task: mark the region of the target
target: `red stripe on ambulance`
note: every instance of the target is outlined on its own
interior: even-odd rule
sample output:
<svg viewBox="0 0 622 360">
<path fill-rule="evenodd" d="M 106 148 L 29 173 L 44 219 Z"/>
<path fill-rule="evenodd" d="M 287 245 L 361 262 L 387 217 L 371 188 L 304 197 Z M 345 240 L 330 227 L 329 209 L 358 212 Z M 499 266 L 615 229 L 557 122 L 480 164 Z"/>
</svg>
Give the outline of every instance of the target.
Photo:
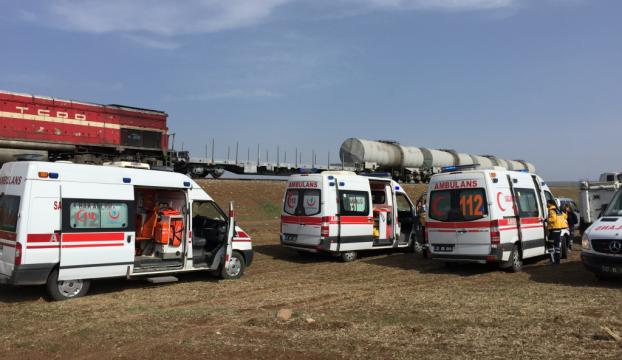
<svg viewBox="0 0 622 360">
<path fill-rule="evenodd" d="M 101 241 L 115 241 L 124 240 L 124 233 L 72 233 L 70 234 L 63 234 L 62 238 L 62 242 L 78 242 Z"/>
</svg>

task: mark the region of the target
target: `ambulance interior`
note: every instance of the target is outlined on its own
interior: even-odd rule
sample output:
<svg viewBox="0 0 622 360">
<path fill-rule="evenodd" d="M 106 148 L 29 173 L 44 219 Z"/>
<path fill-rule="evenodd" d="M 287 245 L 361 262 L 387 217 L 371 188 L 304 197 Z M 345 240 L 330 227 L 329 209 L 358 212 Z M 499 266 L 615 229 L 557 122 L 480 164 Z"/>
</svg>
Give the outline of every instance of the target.
<svg viewBox="0 0 622 360">
<path fill-rule="evenodd" d="M 183 191 L 149 188 L 135 188 L 136 212 L 135 269 L 139 268 L 179 267 L 183 266 L 183 260 L 186 226 L 186 197 Z"/>
<path fill-rule="evenodd" d="M 393 204 L 391 183 L 387 181 L 370 180 L 370 184 L 372 199 L 374 226 L 374 236 L 376 243 L 392 242 L 395 237 L 393 233 L 393 221 L 396 210 L 398 217 L 398 243 L 407 243 L 411 236 L 414 224 L 414 216 L 410 204 L 403 195 L 397 193 L 397 204 Z M 381 223 L 386 220 L 386 227 Z"/>
</svg>

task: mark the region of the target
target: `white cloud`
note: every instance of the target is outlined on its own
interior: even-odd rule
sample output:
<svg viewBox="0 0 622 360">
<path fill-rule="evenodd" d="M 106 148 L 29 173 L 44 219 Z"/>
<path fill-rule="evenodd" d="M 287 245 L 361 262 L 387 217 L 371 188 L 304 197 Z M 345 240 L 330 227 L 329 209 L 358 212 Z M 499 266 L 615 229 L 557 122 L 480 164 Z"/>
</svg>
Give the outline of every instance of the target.
<svg viewBox="0 0 622 360">
<path fill-rule="evenodd" d="M 254 25 L 269 16 L 275 8 L 286 3 L 291 0 L 186 0 L 182 2 L 171 0 L 108 0 L 104 1 L 96 0 L 52 0 L 47 3 L 48 9 L 52 16 L 48 17 L 48 21 L 52 21 L 54 26 L 70 30 L 95 33 L 118 32 L 144 32 L 161 35 L 170 35 L 213 32 Z"/>
<path fill-rule="evenodd" d="M 72 31 L 96 33 L 107 33 L 112 32 L 153 34 L 161 36 L 215 32 L 251 26 L 266 20 L 278 9 L 290 4 L 301 6 L 302 12 L 311 16 L 330 17 L 335 12 L 341 13 L 346 12 L 354 15 L 372 11 L 411 10 L 451 10 L 456 11 L 504 9 L 516 6 L 518 2 L 527 0 L 315 0 L 311 2 L 303 0 L 145 0 L 49 0 L 42 3 L 36 11 L 29 12 L 23 11 L 21 15 L 24 20 L 34 22 L 38 19 L 46 18 L 46 23 L 54 27 Z M 141 42 L 149 46 L 158 47 L 156 40 L 143 38 Z M 160 48 L 171 48 L 170 44 L 165 44 Z M 313 9 L 314 14 L 309 14 L 308 9 Z"/>
<path fill-rule="evenodd" d="M 158 49 L 169 50 L 173 50 L 178 48 L 182 45 L 180 43 L 168 40 L 157 39 L 140 35 L 132 34 L 127 34 L 123 36 L 126 37 L 125 38 L 143 46 Z"/>
<path fill-rule="evenodd" d="M 452 10 L 456 11 L 479 10 L 502 9 L 512 7 L 517 5 L 518 0 L 351 0 L 349 1 L 362 3 L 373 8 L 406 10 L 410 9 L 417 10 Z"/>
</svg>

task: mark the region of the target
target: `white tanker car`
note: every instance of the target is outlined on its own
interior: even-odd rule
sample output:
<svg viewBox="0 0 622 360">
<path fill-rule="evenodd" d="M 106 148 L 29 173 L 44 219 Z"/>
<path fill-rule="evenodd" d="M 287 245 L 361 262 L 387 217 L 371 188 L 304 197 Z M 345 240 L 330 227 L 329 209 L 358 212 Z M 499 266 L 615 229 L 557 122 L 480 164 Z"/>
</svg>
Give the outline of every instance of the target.
<svg viewBox="0 0 622 360">
<path fill-rule="evenodd" d="M 346 166 L 352 166 L 358 171 L 364 171 L 377 172 L 381 171 L 390 172 L 395 179 L 408 182 L 427 182 L 430 176 L 443 167 L 469 165 L 477 164 L 483 167 L 501 166 L 509 170 L 535 172 L 535 168 L 533 164 L 520 160 L 506 160 L 490 155 L 475 155 L 457 152 L 453 150 L 437 150 L 420 147 L 404 146 L 392 141 L 374 141 L 356 138 L 349 138 L 341 144 L 340 155 L 342 163 Z"/>
</svg>

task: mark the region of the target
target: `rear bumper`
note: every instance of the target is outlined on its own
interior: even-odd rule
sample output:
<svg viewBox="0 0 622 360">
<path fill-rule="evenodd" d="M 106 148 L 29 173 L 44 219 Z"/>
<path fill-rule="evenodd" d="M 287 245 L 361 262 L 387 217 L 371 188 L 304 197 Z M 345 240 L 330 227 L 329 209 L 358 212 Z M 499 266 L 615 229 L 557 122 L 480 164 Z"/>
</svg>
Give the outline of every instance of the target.
<svg viewBox="0 0 622 360">
<path fill-rule="evenodd" d="M 581 259 L 583 264 L 587 270 L 597 273 L 606 273 L 612 276 L 622 277 L 622 257 L 616 257 L 591 253 L 581 252 Z"/>
<path fill-rule="evenodd" d="M 280 242 L 282 246 L 298 250 L 312 252 L 316 253 L 319 252 L 329 252 L 330 250 L 331 238 L 319 239 L 319 244 L 302 244 L 295 242 L 289 241 L 285 241 L 283 235 L 280 236 Z"/>
<path fill-rule="evenodd" d="M 46 283 L 49 275 L 56 264 L 26 264 L 24 265 L 16 266 L 10 276 L 4 275 L 0 275 L 0 284 L 21 285 L 42 285 Z"/>
<path fill-rule="evenodd" d="M 449 262 L 477 263 L 482 264 L 498 262 L 503 262 L 503 251 L 508 251 L 504 245 L 499 246 L 496 248 L 491 249 L 490 254 L 486 255 L 469 255 L 459 254 L 441 253 L 437 252 L 435 253 L 430 249 L 433 249 L 433 245 L 429 245 L 428 249 L 429 253 L 428 257 L 434 260 Z"/>
</svg>

